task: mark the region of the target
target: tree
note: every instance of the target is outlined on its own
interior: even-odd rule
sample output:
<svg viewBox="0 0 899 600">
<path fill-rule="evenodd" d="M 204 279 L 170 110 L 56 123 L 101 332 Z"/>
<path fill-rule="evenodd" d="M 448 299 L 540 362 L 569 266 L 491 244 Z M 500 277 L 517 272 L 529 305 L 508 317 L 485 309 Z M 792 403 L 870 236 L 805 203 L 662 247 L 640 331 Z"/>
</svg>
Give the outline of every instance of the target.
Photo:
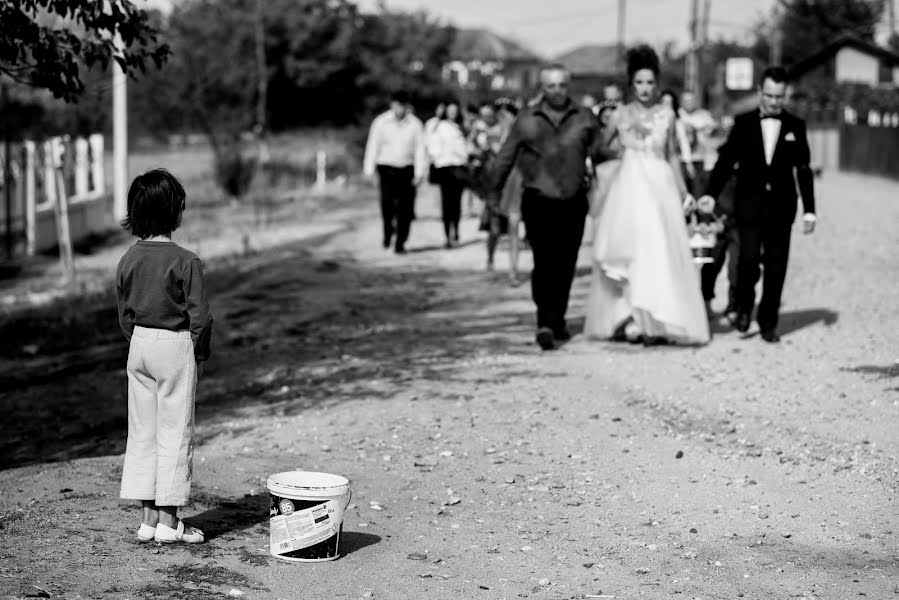
<svg viewBox="0 0 899 600">
<path fill-rule="evenodd" d="M 361 29 L 360 50 L 358 56 L 362 69 L 356 85 L 367 101 L 366 112 L 370 113 L 380 105 L 384 104 L 388 93 L 401 89 L 408 91 L 418 102 L 431 103 L 446 96 L 449 90 L 442 78 L 442 68 L 451 58 L 451 51 L 457 32 L 454 27 L 441 24 L 423 11 L 411 13 L 390 11 L 382 6 L 380 13 L 365 16 Z"/>
<path fill-rule="evenodd" d="M 348 125 L 367 120 L 373 111 L 384 106 L 391 90 L 406 89 L 425 104 L 449 92 L 441 77 L 442 65 L 448 61 L 456 30 L 438 23 L 422 13 L 383 12 L 363 15 L 350 0 L 266 0 L 263 5 L 267 98 L 266 122 L 272 131 L 322 124 Z M 257 120 L 254 108 L 259 93 L 258 72 L 254 59 L 254 24 L 256 3 L 252 0 L 188 0 L 178 3 L 165 24 L 160 25 L 163 39 L 172 47 L 172 56 L 163 70 L 147 76 L 130 88 L 132 109 L 143 115 L 140 125 L 157 132 L 198 129 L 218 140 L 250 130 Z"/>
<path fill-rule="evenodd" d="M 273 129 L 281 129 L 314 123 L 330 123 L 345 124 L 354 120 L 360 103 L 359 92 L 355 87 L 362 66 L 357 58 L 359 47 L 359 28 L 362 18 L 355 4 L 345 0 L 268 0 L 265 9 L 265 32 L 267 63 L 269 67 L 269 83 L 268 106 Z"/>
<path fill-rule="evenodd" d="M 99 1 L 95 0 L 3 0 L 0 5 L 0 73 L 27 85 L 48 90 L 56 97 L 69 102 L 75 102 L 84 90 L 80 69 L 97 66 L 105 70 L 114 59 L 126 73 L 144 72 L 149 61 L 160 67 L 170 52 L 165 44 L 156 44 L 156 30 L 149 24 L 147 13 L 126 0 Z M 117 40 L 121 40 L 121 48 L 117 48 Z"/>
<path fill-rule="evenodd" d="M 773 25 L 780 28 L 783 38 L 783 64 L 789 64 L 797 62 L 842 35 L 849 34 L 866 41 L 874 41 L 877 26 L 883 16 L 885 8 L 884 0 L 779 0 L 779 15 Z M 766 35 L 758 36 L 767 43 Z"/>
</svg>

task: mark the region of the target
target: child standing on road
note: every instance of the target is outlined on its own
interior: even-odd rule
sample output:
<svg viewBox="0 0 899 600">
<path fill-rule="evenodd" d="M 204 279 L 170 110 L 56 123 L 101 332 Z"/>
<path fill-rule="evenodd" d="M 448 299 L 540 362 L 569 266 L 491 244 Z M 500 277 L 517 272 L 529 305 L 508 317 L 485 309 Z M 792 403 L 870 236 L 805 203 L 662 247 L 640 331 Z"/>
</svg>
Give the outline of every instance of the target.
<svg viewBox="0 0 899 600">
<path fill-rule="evenodd" d="M 137 534 L 139 541 L 198 543 L 205 541 L 202 531 L 185 525 L 177 516 L 178 507 L 188 504 L 192 477 L 194 410 L 197 379 L 210 353 L 212 318 L 207 301 L 201 263 L 197 256 L 171 241 L 172 232 L 180 226 L 186 195 L 181 183 L 166 170 L 156 169 L 139 176 L 131 184 L 123 227 L 139 239 L 122 257 L 116 270 L 116 290 L 120 325 L 130 344 L 127 366 L 129 427 L 121 487 L 121 498 L 141 500 L 143 507 L 143 519 Z"/>
</svg>

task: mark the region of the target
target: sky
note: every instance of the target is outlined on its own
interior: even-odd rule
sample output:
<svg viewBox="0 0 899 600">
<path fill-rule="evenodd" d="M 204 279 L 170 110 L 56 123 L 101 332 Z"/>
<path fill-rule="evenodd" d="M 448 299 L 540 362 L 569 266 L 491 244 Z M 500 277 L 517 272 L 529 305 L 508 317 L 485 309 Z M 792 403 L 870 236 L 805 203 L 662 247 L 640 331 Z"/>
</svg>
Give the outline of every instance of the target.
<svg viewBox="0 0 899 600">
<path fill-rule="evenodd" d="M 386 0 L 387 7 L 408 10 L 422 8 L 459 26 L 470 27 L 484 27 L 524 42 L 532 49 L 549 58 L 582 44 L 615 43 L 617 35 L 617 15 L 619 0 Z M 625 43 L 642 41 L 657 45 L 673 39 L 685 45 L 689 38 L 688 28 L 691 0 L 625 0 L 626 11 Z M 720 35 L 730 39 L 744 39 L 753 24 L 773 7 L 775 0 L 710 0 L 710 36 L 714 39 Z M 366 9 L 375 9 L 378 0 L 357 0 L 357 4 Z"/>
<path fill-rule="evenodd" d="M 549 59 L 583 44 L 610 44 L 616 42 L 619 0 L 385 0 L 388 7 L 403 10 L 425 9 L 432 14 L 462 27 L 482 27 L 522 42 L 529 48 Z M 669 41 L 674 41 L 685 47 L 689 39 L 688 26 L 691 0 L 623 0 L 626 7 L 625 43 L 647 42 L 657 46 Z M 701 6 L 706 2 L 710 3 L 710 37 L 744 41 L 759 18 L 770 13 L 777 0 L 698 0 Z M 166 9 L 179 0 L 137 0 L 138 4 Z M 376 10 L 380 0 L 353 0 L 364 10 Z M 879 38 L 885 38 L 888 33 L 886 26 L 882 24 Z"/>
</svg>

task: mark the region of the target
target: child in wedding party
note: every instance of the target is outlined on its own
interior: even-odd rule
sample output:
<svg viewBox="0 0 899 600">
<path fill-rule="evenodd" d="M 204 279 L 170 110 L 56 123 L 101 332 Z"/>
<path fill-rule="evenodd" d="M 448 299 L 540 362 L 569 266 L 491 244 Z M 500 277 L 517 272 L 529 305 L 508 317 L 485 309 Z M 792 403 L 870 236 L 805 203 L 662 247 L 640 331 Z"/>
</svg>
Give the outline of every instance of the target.
<svg viewBox="0 0 899 600">
<path fill-rule="evenodd" d="M 196 383 L 204 361 L 209 358 L 212 323 L 200 258 L 172 241 L 172 233 L 180 226 L 186 203 L 185 191 L 179 181 L 165 170 L 156 169 L 139 176 L 132 182 L 127 199 L 127 215 L 122 224 L 125 229 L 140 239 L 122 256 L 116 271 L 116 290 L 120 324 L 130 346 L 127 364 L 128 388 L 128 436 L 121 487 L 121 498 L 140 500 L 143 506 L 143 519 L 137 534 L 139 541 L 199 543 L 205 539 L 202 531 L 188 526 L 176 516 L 178 507 L 188 504 L 191 487 Z"/>
</svg>

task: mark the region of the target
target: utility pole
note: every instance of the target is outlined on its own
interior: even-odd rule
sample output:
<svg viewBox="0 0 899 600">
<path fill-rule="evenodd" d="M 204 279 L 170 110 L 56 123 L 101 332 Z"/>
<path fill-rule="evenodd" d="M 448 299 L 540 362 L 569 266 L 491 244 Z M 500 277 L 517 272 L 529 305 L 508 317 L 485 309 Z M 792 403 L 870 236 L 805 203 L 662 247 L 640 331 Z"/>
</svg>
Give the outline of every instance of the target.
<svg viewBox="0 0 899 600">
<path fill-rule="evenodd" d="M 777 65 L 781 65 L 783 58 L 783 32 L 781 20 L 781 12 L 776 4 L 772 14 L 772 24 L 771 41 L 769 57 L 769 61 L 772 66 Z"/>
<path fill-rule="evenodd" d="M 709 76 L 703 77 L 703 65 L 707 65 L 711 64 L 707 55 L 707 51 L 709 40 L 709 26 L 710 20 L 711 0 L 705 0 L 702 10 L 700 29 L 700 47 L 698 64 L 699 68 L 698 87 L 697 91 L 701 103 L 705 105 L 707 100 L 705 97 L 708 85 Z"/>
<path fill-rule="evenodd" d="M 685 90 L 694 93 L 699 92 L 699 62 L 700 38 L 699 15 L 700 9 L 699 0 L 691 0 L 691 15 L 689 24 L 690 42 L 688 53 L 686 59 L 685 86 Z"/>
<path fill-rule="evenodd" d="M 618 0 L 618 16 L 617 39 L 619 60 L 623 61 L 625 56 L 625 37 L 626 15 L 626 0 Z"/>
<path fill-rule="evenodd" d="M 889 27 L 891 37 L 895 35 L 896 31 L 895 14 L 895 0 L 887 0 L 888 11 Z"/>
<path fill-rule="evenodd" d="M 123 69 L 116 60 L 112 60 L 113 126 L 113 216 L 117 223 L 127 216 L 128 154 L 127 77 Z M 120 34 L 116 30 L 113 34 L 113 42 L 115 46 L 115 53 L 120 56 L 124 54 L 124 44 Z M 112 3 L 120 0 L 105 0 L 104 12 L 112 15 Z"/>
<path fill-rule="evenodd" d="M 259 147 L 259 164 L 265 164 L 269 159 L 266 138 L 267 77 L 265 46 L 264 9 L 263 0 L 256 0 L 255 31 L 255 48 L 257 79 L 256 125 Z"/>
<path fill-rule="evenodd" d="M 14 250 L 12 224 L 12 163 L 11 159 L 12 149 L 10 138 L 11 137 L 9 123 L 11 119 L 11 113 L 2 117 L 3 125 L 4 162 L 3 169 L 3 177 L 2 186 L 4 191 L 5 201 L 5 246 L 7 258 L 12 259 Z M 6 112 L 9 108 L 9 102 L 8 89 L 5 82 L 0 81 L 0 96 L 2 96 L 2 110 Z"/>
</svg>

